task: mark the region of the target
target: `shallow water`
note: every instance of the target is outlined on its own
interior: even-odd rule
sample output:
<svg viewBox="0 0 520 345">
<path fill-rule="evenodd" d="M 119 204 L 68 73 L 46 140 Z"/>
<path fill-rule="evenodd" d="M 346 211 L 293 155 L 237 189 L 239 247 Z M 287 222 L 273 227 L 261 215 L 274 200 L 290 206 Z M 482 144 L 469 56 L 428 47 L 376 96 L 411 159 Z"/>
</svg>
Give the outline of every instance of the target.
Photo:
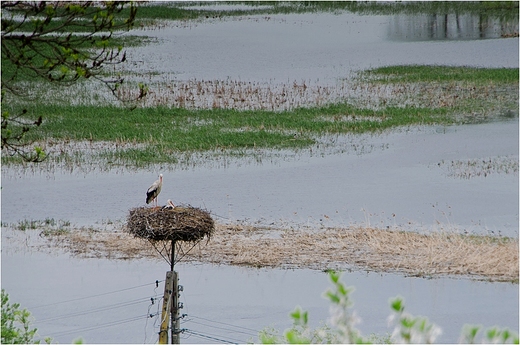
<svg viewBox="0 0 520 345">
<path fill-rule="evenodd" d="M 518 157 L 518 118 L 508 121 L 452 127 L 432 127 L 395 131 L 380 135 L 347 136 L 341 139 L 348 143 L 365 144 L 371 149 L 363 150 L 356 144 L 342 154 L 321 156 L 301 155 L 297 160 L 217 168 L 195 168 L 191 170 L 161 170 L 165 175 L 161 203 L 168 199 L 204 207 L 226 219 L 215 217 L 219 221 L 242 220 L 289 225 L 345 225 L 356 223 L 385 227 L 397 225 L 413 230 L 463 229 L 476 232 L 518 236 L 518 173 L 498 173 L 466 179 L 454 176 L 440 162 L 473 160 L 488 157 Z M 157 311 L 157 305 L 150 306 L 149 297 L 161 297 L 163 287 L 154 290 L 154 280 L 162 280 L 169 266 L 163 261 L 134 260 L 127 262 L 102 259 L 74 259 L 56 249 L 53 254 L 25 250 L 23 240 L 13 241 L 11 231 L 2 229 L 2 285 L 16 302 L 20 302 L 33 313 L 40 334 L 66 344 L 81 335 L 87 342 L 120 343 L 156 342 L 158 320 L 143 316 Z M 282 330 L 291 325 L 288 314 L 297 304 L 310 311 L 312 326 L 328 317 L 328 303 L 320 297 L 328 285 L 325 273 L 309 270 L 250 269 L 225 266 L 179 264 L 180 282 L 184 289 L 181 299 L 185 307 L 181 312 L 188 314 L 180 326 L 193 332 L 183 334 L 182 343 L 233 341 L 241 343 L 256 339 L 256 331 L 270 325 Z M 464 279 L 439 278 L 430 280 L 391 274 L 353 272 L 344 274 L 344 282 L 357 288 L 353 296 L 357 314 L 363 321 L 359 326 L 363 334 L 392 332 L 387 325 L 388 299 L 399 294 L 405 297 L 408 312 L 427 316 L 444 330 L 440 342 L 457 342 L 463 323 L 506 326 L 518 330 L 518 284 L 475 282 Z M 64 219 L 80 225 L 104 227 L 112 219 L 125 219 L 129 208 L 144 205 L 145 191 L 159 171 L 118 171 L 87 174 L 58 170 L 53 173 L 23 173 L 16 169 L 2 167 L 2 222 L 15 222 L 21 219 Z M 24 237 L 24 233 L 16 231 L 14 237 Z"/>
<path fill-rule="evenodd" d="M 78 226 L 125 219 L 129 209 L 145 205 L 145 192 L 160 172 L 164 173 L 164 185 L 158 202 L 165 205 L 166 199 L 208 209 L 221 222 L 243 220 L 265 224 L 328 226 L 369 225 L 381 227 L 396 226 L 414 230 L 463 230 L 485 234 L 490 233 L 518 237 L 518 172 L 499 172 L 468 178 L 459 177 L 450 170 L 451 162 L 464 162 L 495 157 L 507 157 L 514 162 L 518 160 L 518 119 L 473 125 L 442 127 L 425 127 L 417 129 L 391 131 L 380 135 L 352 135 L 337 138 L 347 143 L 345 153 L 326 156 L 303 154 L 291 161 L 246 165 L 233 165 L 223 168 L 198 167 L 190 170 L 169 170 L 165 167 L 156 171 L 139 171 L 118 170 L 106 172 L 76 173 L 58 169 L 53 173 L 38 173 L 24 172 L 18 168 L 2 167 L 2 222 L 12 223 L 24 220 L 64 219 Z"/>
<path fill-rule="evenodd" d="M 149 93 L 144 103 L 147 107 L 161 105 L 194 108 L 221 108 L 283 110 L 300 107 L 321 105 L 332 102 L 353 102 L 360 97 L 352 78 L 359 71 L 383 66 L 409 64 L 467 66 L 482 67 L 518 67 L 518 38 L 486 39 L 480 38 L 499 37 L 503 27 L 494 23 L 485 26 L 486 33 L 479 32 L 478 18 L 463 15 L 454 25 L 450 16 L 446 29 L 443 23 L 445 17 L 432 19 L 428 16 L 374 15 L 362 15 L 346 12 L 336 14 L 324 13 L 261 15 L 199 20 L 164 25 L 160 29 L 146 30 L 134 30 L 130 34 L 156 37 L 158 41 L 142 47 L 128 48 L 128 68 L 138 76 L 129 78 L 149 85 Z M 132 88 L 123 87 L 121 92 L 131 98 Z M 368 95 L 366 89 L 364 97 L 380 98 L 380 94 Z M 84 102 L 83 97 L 76 97 L 78 102 Z"/>
<path fill-rule="evenodd" d="M 156 313 L 162 302 L 150 306 L 150 297 L 161 297 L 164 287 L 162 283 L 155 290 L 155 280 L 162 281 L 169 266 L 164 262 L 143 260 L 121 261 L 71 258 L 57 251 L 54 255 L 21 250 L 2 254 L 2 287 L 7 290 L 13 302 L 20 302 L 32 312 L 40 335 L 52 337 L 56 342 L 67 343 L 81 336 L 88 343 L 156 343 L 159 322 L 157 317 L 147 318 L 144 316 Z M 329 317 L 328 302 L 320 296 L 329 286 L 327 275 L 323 272 L 307 270 L 254 269 L 195 264 L 178 264 L 176 268 L 184 289 L 179 300 L 185 305 L 181 312 L 189 315 L 181 321 L 181 327 L 217 339 L 210 339 L 184 333 L 181 339 L 182 343 L 210 343 L 226 341 L 242 343 L 256 339 L 257 332 L 267 326 L 273 326 L 282 331 L 292 325 L 288 315 L 298 304 L 310 313 L 310 323 L 314 328 Z M 342 281 L 357 288 L 353 294 L 354 309 L 363 322 L 357 326 L 365 336 L 373 332 L 383 335 L 393 330 L 386 324 L 390 311 L 387 300 L 398 295 L 404 296 L 408 312 L 427 317 L 443 329 L 443 333 L 437 340 L 441 342 L 457 342 L 464 323 L 479 324 L 489 327 L 497 325 L 518 329 L 518 285 L 507 283 L 490 283 L 451 279 L 426 279 L 374 273 L 353 272 L 343 274 Z"/>
<path fill-rule="evenodd" d="M 135 31 L 131 34 L 142 34 L 160 38 L 159 42 L 145 47 L 129 49 L 128 55 L 133 68 L 152 71 L 162 80 L 187 80 L 195 78 L 201 80 L 212 80 L 271 81 L 280 83 L 306 80 L 322 84 L 335 84 L 339 78 L 348 77 L 352 71 L 389 65 L 420 64 L 457 65 L 489 67 L 518 67 L 518 38 L 473 40 L 468 37 L 462 40 L 438 39 L 418 39 L 406 40 L 411 33 L 419 34 L 420 20 L 409 16 L 389 16 L 359 15 L 347 12 L 337 15 L 328 13 L 294 14 L 263 16 L 252 16 L 190 22 L 186 25 L 175 27 L 170 26 L 150 31 Z M 401 33 L 395 27 L 407 27 L 407 32 Z"/>
</svg>

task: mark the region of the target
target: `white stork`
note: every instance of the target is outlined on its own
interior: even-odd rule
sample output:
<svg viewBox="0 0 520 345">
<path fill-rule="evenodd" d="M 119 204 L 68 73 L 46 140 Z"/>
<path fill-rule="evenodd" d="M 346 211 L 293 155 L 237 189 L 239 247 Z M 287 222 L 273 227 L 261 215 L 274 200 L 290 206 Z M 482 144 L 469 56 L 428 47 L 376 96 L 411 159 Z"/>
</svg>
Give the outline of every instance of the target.
<svg viewBox="0 0 520 345">
<path fill-rule="evenodd" d="M 168 198 L 167 203 L 166 205 L 161 208 L 163 209 L 174 209 L 175 207 L 175 206 L 171 200 L 169 199 Z"/>
<path fill-rule="evenodd" d="M 147 193 L 146 203 L 148 204 L 151 202 L 155 200 L 155 205 L 157 208 L 158 204 L 157 197 L 161 191 L 162 185 L 163 176 L 164 175 L 160 174 L 159 179 L 154 182 L 148 189 L 146 195 Z"/>
</svg>

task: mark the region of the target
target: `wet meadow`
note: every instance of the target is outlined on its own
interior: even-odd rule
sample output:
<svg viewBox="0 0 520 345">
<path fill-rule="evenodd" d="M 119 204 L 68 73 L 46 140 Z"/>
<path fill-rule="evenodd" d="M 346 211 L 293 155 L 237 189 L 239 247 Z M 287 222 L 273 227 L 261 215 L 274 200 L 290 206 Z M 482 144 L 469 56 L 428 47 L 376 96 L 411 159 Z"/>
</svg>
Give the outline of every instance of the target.
<svg viewBox="0 0 520 345">
<path fill-rule="evenodd" d="M 403 295 L 412 313 L 424 315 L 444 329 L 437 342 L 457 342 L 464 323 L 504 326 L 518 332 L 518 3 L 487 2 L 379 3 L 342 2 L 180 3 L 142 4 L 135 29 L 120 34 L 112 44 L 125 46 L 128 62 L 105 72 L 126 78 L 118 90 L 119 101 L 94 82 L 80 82 L 64 88 L 27 79 L 19 81 L 29 96 L 2 95 L 2 109 L 15 113 L 26 110 L 28 119 L 43 118 L 42 126 L 28 133 L 28 139 L 45 151 L 47 159 L 34 165 L 2 153 L 2 288 L 32 312 L 39 334 L 66 343 L 80 336 L 90 343 L 116 343 L 157 342 L 158 323 L 153 298 L 160 298 L 166 265 L 153 250 L 124 232 L 128 209 L 144 205 L 146 187 L 163 172 L 165 181 L 159 204 L 167 200 L 208 209 L 218 224 L 216 236 L 206 245 L 200 244 L 178 266 L 185 310 L 183 342 L 258 342 L 259 331 L 291 327 L 289 313 L 297 304 L 310 311 L 313 327 L 328 319 L 328 305 L 321 295 L 327 287 L 327 269 L 341 269 L 345 283 L 356 287 L 353 297 L 364 334 L 375 334 L 375 342 L 390 340 L 388 298 Z"/>
</svg>

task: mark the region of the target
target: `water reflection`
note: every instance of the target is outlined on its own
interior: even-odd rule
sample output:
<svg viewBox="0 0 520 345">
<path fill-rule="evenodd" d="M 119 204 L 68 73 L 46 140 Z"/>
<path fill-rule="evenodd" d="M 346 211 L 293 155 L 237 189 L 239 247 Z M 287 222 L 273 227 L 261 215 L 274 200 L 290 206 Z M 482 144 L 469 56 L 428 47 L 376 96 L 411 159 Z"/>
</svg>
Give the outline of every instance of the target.
<svg viewBox="0 0 520 345">
<path fill-rule="evenodd" d="M 390 40 L 411 41 L 440 40 L 466 40 L 483 39 L 518 36 L 518 20 L 471 14 L 433 14 L 407 15 L 403 14 L 391 16 L 388 28 L 388 37 Z"/>
</svg>

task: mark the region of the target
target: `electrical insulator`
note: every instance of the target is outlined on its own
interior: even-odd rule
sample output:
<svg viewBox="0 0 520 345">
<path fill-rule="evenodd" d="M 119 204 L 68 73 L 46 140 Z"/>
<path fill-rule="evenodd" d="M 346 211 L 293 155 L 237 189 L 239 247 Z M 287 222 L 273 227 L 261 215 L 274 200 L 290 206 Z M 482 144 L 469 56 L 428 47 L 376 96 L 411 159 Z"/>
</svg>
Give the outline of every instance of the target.
<svg viewBox="0 0 520 345">
<path fill-rule="evenodd" d="M 183 286 L 182 285 L 178 285 L 178 291 L 182 292 L 183 290 Z"/>
<path fill-rule="evenodd" d="M 178 309 L 183 309 L 183 304 L 184 303 L 180 302 L 178 304 Z"/>
</svg>

